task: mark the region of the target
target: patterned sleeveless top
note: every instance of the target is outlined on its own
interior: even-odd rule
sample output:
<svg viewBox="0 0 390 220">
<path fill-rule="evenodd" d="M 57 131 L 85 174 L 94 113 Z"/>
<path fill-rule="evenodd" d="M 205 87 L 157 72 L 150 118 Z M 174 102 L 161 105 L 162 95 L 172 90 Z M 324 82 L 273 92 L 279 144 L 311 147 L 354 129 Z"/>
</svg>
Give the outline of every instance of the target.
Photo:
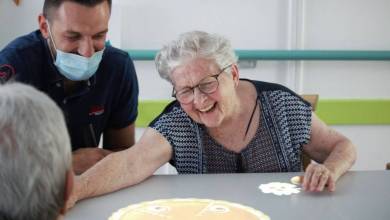
<svg viewBox="0 0 390 220">
<path fill-rule="evenodd" d="M 259 124 L 258 128 L 254 137 L 246 147 L 239 153 L 233 152 L 225 148 L 217 142 L 207 133 L 207 129 L 202 125 L 195 122 L 184 112 L 177 101 L 173 101 L 165 109 L 149 126 L 157 131 L 164 136 L 173 148 L 173 155 L 170 163 L 177 168 L 178 173 L 223 173 L 246 172 L 295 172 L 302 171 L 302 165 L 301 161 L 302 151 L 302 145 L 308 143 L 310 138 L 311 118 L 311 109 L 310 104 L 305 101 L 299 96 L 287 88 L 282 85 L 258 81 L 254 81 L 246 80 L 253 83 L 256 88 L 261 108 Z"/>
</svg>

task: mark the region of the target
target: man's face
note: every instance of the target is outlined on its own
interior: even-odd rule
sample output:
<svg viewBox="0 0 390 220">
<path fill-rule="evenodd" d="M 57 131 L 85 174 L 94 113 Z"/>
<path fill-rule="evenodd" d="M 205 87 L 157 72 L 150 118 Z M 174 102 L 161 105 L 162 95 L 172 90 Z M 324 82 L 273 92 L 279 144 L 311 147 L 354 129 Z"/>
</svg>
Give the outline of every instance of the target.
<svg viewBox="0 0 390 220">
<path fill-rule="evenodd" d="M 50 26 L 46 27 L 50 29 L 56 48 L 62 51 L 77 54 L 86 57 L 91 57 L 94 53 L 103 49 L 105 45 L 107 30 L 108 32 L 108 25 L 110 14 L 110 10 L 107 1 L 102 2 L 102 3 L 92 7 L 81 5 L 74 2 L 66 1 L 57 9 L 52 11 L 52 18 L 49 22 Z M 46 37 L 48 37 L 48 31 L 42 34 Z"/>
</svg>

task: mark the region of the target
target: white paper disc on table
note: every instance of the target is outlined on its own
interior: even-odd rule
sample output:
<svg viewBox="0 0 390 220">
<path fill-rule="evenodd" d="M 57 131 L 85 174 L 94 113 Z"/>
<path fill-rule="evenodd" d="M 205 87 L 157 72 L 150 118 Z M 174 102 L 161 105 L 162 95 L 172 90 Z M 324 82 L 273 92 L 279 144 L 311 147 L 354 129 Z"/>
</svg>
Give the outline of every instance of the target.
<svg viewBox="0 0 390 220">
<path fill-rule="evenodd" d="M 270 182 L 272 183 L 265 184 L 261 184 L 259 187 L 260 190 L 264 193 L 271 193 L 278 196 L 287 195 L 296 194 L 300 192 L 300 187 L 299 189 L 296 185 L 288 183 L 276 182 Z"/>
</svg>

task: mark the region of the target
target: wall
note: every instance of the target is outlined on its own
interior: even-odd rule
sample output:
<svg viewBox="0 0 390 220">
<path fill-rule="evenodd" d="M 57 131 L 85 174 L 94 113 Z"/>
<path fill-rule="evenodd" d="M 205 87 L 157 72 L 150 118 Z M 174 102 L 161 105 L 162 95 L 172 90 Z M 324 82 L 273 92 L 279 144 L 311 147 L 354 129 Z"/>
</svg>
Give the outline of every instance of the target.
<svg viewBox="0 0 390 220">
<path fill-rule="evenodd" d="M 2 0 L 0 3 L 0 48 L 3 48 L 6 44 L 17 36 L 27 33 L 35 29 L 38 29 L 38 14 L 42 9 L 43 4 L 43 0 L 33 0 L 35 1 L 22 0 L 19 6 L 16 6 L 12 0 Z"/>
<path fill-rule="evenodd" d="M 229 38 L 236 49 L 343 49 L 390 50 L 390 26 L 386 24 L 390 17 L 390 0 L 247 0 L 243 1 L 233 0 L 216 0 L 212 1 L 192 0 L 185 1 L 179 0 L 114 0 L 113 12 L 110 27 L 109 37 L 113 45 L 125 49 L 158 49 L 164 43 L 176 37 L 179 33 L 196 29 L 223 34 Z M 301 93 L 318 93 L 321 99 L 365 98 L 379 98 L 390 99 L 390 62 L 361 61 L 256 61 L 256 68 L 240 68 L 242 77 L 281 83 Z M 358 160 L 353 169 L 364 170 L 383 169 L 385 162 L 390 162 L 390 146 L 389 142 L 390 126 L 366 125 L 368 126 L 333 126 L 350 138 L 358 146 Z M 37 28 L 37 15 L 41 9 L 42 0 L 24 1 L 18 8 L 10 1 L 0 1 L 0 24 L 2 28 L 0 34 L 0 48 L 16 36 Z M 169 99 L 171 86 L 163 80 L 156 80 L 158 76 L 151 61 L 138 61 L 136 63 L 141 91 L 140 100 Z"/>
</svg>

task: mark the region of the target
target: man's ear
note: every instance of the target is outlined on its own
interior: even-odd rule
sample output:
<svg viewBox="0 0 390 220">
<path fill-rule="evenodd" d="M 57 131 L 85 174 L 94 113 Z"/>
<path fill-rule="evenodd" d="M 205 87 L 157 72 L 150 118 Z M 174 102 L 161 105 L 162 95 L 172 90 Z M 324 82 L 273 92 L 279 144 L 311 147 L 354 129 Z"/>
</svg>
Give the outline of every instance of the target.
<svg viewBox="0 0 390 220">
<path fill-rule="evenodd" d="M 60 213 L 62 215 L 64 215 L 67 209 L 66 208 L 66 203 L 70 196 L 72 192 L 74 183 L 74 174 L 72 169 L 71 169 L 66 172 L 66 178 L 64 194 L 64 198 L 65 202 L 64 203 L 64 207 L 61 208 Z"/>
<path fill-rule="evenodd" d="M 39 28 L 43 37 L 47 39 L 48 37 L 49 39 L 49 36 L 47 20 L 43 14 L 42 12 L 40 15 L 39 13 L 38 20 Z"/>
</svg>

